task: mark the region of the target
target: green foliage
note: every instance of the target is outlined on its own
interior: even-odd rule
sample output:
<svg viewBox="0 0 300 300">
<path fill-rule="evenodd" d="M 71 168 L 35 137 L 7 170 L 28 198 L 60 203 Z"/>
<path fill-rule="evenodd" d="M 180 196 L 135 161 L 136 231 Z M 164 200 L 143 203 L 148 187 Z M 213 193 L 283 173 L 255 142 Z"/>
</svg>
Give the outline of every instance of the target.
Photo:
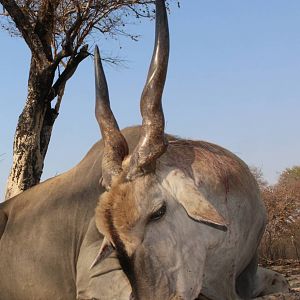
<svg viewBox="0 0 300 300">
<path fill-rule="evenodd" d="M 294 183 L 298 181 L 300 181 L 300 166 L 295 166 L 291 168 L 286 168 L 281 174 L 279 178 L 278 184 L 290 184 Z"/>
</svg>

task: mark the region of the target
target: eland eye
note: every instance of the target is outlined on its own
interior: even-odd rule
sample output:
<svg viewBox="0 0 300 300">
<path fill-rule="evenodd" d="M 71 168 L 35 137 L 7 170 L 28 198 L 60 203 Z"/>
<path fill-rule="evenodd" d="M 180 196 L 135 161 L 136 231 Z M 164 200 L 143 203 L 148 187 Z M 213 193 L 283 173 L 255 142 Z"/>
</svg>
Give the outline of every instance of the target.
<svg viewBox="0 0 300 300">
<path fill-rule="evenodd" d="M 158 220 L 164 216 L 166 212 L 166 204 L 164 203 L 161 207 L 150 215 L 150 221 L 153 221 Z"/>
</svg>

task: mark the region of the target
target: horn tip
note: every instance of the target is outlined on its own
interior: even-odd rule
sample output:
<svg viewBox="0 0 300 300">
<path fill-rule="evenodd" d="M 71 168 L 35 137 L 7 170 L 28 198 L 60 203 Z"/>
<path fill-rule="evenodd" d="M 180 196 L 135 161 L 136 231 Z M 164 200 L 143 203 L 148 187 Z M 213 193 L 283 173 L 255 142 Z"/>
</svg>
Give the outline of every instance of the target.
<svg viewBox="0 0 300 300">
<path fill-rule="evenodd" d="M 100 54 L 99 50 L 98 45 L 96 45 L 94 51 L 94 55 L 97 59 L 98 58 L 100 57 Z"/>
</svg>

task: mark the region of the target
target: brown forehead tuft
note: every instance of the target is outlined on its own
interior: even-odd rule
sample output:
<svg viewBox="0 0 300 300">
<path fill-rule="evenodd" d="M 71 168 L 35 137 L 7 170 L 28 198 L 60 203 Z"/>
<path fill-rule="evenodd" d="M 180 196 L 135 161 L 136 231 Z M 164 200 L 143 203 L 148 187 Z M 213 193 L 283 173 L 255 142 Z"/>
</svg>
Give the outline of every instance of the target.
<svg viewBox="0 0 300 300">
<path fill-rule="evenodd" d="M 103 194 L 100 198 L 98 205 L 96 209 L 96 223 L 98 228 L 103 234 L 109 238 L 112 238 L 112 226 L 121 234 L 127 234 L 134 225 L 139 219 L 139 207 L 137 204 L 136 197 L 134 192 L 135 188 L 135 182 L 115 182 L 110 191 Z"/>
</svg>

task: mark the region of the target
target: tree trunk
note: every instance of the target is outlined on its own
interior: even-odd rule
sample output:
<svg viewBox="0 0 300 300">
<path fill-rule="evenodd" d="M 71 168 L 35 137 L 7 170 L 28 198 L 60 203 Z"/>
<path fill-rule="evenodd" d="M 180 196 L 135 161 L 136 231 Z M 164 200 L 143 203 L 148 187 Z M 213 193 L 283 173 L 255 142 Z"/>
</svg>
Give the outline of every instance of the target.
<svg viewBox="0 0 300 300">
<path fill-rule="evenodd" d="M 8 179 L 5 199 L 8 199 L 33 186 L 39 182 L 42 174 L 44 161 L 51 135 L 52 128 L 57 115 L 51 107 L 50 101 L 46 101 L 54 79 L 54 70 L 45 66 L 39 66 L 36 60 L 32 58 L 31 63 L 28 84 L 28 93 L 26 103 L 24 109 L 19 117 L 14 139 L 13 152 L 13 165 Z"/>
<path fill-rule="evenodd" d="M 54 84 L 54 75 L 58 65 L 47 60 L 39 61 L 32 56 L 28 84 L 28 93 L 25 106 L 19 118 L 14 139 L 13 154 L 13 165 L 8 180 L 5 198 L 6 200 L 39 183 L 43 170 L 44 162 L 51 136 L 54 123 L 57 117 L 67 81 L 72 77 L 81 61 L 89 56 L 87 44 L 81 48 L 79 52 L 71 56 L 64 70 L 59 76 Z M 55 108 L 51 108 L 51 101 L 57 97 Z"/>
</svg>

